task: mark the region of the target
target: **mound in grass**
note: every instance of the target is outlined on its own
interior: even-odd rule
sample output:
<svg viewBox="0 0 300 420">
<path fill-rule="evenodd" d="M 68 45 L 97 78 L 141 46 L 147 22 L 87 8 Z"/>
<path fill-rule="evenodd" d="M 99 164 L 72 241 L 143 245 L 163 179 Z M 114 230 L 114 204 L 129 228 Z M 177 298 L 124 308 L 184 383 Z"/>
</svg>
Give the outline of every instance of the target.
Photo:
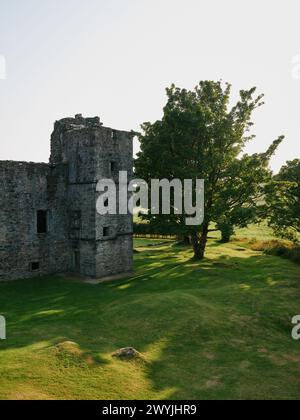
<svg viewBox="0 0 300 420">
<path fill-rule="evenodd" d="M 64 367 L 91 365 L 95 363 L 94 358 L 89 354 L 83 351 L 77 343 L 70 341 L 64 341 L 66 342 L 58 343 L 55 347 L 56 355 L 60 362 Z"/>
<path fill-rule="evenodd" d="M 81 356 L 83 355 L 83 351 L 82 351 L 77 343 L 70 341 L 64 341 L 66 342 L 58 343 L 55 347 L 58 352 L 68 354 L 74 356 Z"/>
</svg>

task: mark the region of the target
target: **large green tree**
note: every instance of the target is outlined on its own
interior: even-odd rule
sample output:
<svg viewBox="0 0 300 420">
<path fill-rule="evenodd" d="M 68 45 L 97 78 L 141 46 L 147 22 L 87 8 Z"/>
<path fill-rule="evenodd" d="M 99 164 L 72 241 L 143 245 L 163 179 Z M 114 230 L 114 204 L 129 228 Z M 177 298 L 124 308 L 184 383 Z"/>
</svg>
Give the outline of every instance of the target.
<svg viewBox="0 0 300 420">
<path fill-rule="evenodd" d="M 269 224 L 278 236 L 289 239 L 295 242 L 300 242 L 300 159 L 295 159 L 295 160 L 287 162 L 287 164 L 281 168 L 279 174 L 274 177 L 272 182 L 266 188 L 267 215 L 269 219 Z"/>
<path fill-rule="evenodd" d="M 261 180 L 259 174 L 266 170 L 266 162 L 283 138 L 278 139 L 265 154 L 252 157 L 244 156 L 242 160 L 238 159 L 244 149 L 246 143 L 256 136 L 249 134 L 252 124 L 251 117 L 254 110 L 262 105 L 263 95 L 256 96 L 256 88 L 240 91 L 240 98 L 234 106 L 230 107 L 231 86 L 227 84 L 223 86 L 222 82 L 203 81 L 192 91 L 178 88 L 173 85 L 167 89 L 167 103 L 164 110 L 162 119 L 152 124 L 148 122 L 142 125 L 142 132 L 139 137 L 141 146 L 141 150 L 135 162 L 136 175 L 150 183 L 150 179 L 205 179 L 205 214 L 204 221 L 201 226 L 185 226 L 185 215 L 180 216 L 175 214 L 165 215 L 147 216 L 151 223 L 157 226 L 168 226 L 168 231 L 183 236 L 190 236 L 193 247 L 195 259 L 200 259 L 204 257 L 211 222 L 221 223 L 222 218 L 232 215 L 234 211 L 247 212 L 243 197 L 249 197 L 250 183 L 252 188 L 254 176 L 256 185 L 264 181 L 265 171 Z"/>
<path fill-rule="evenodd" d="M 216 209 L 215 214 L 218 231 L 220 229 L 222 236 L 222 242 L 229 242 L 230 238 L 235 232 L 235 227 L 246 227 L 250 223 L 255 223 L 260 221 L 264 217 L 265 185 L 271 181 L 272 173 L 269 167 L 270 160 L 282 139 L 282 138 L 277 139 L 265 153 L 250 155 L 245 155 L 235 160 L 228 166 L 228 170 L 223 172 L 223 186 L 220 190 L 215 203 Z"/>
</svg>

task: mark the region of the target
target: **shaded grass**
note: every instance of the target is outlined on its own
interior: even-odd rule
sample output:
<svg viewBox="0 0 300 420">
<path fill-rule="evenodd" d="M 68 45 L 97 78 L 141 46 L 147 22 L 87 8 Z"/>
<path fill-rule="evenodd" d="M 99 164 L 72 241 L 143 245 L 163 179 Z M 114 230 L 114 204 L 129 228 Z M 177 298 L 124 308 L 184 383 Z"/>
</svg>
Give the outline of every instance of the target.
<svg viewBox="0 0 300 420">
<path fill-rule="evenodd" d="M 300 343 L 291 339 L 291 318 L 300 312 L 300 268 L 292 262 L 245 248 L 242 243 L 218 244 L 213 240 L 209 242 L 207 257 L 202 263 L 191 261 L 192 250 L 168 245 L 149 248 L 146 243 L 135 241 L 140 252 L 135 255 L 135 274 L 132 278 L 107 284 L 91 285 L 71 281 L 59 276 L 0 284 L 0 313 L 6 316 L 8 340 L 0 342 L 0 398 L 5 399 L 262 399 L 300 399 Z M 123 362 L 112 357 L 112 353 L 123 347 L 133 347 L 141 352 L 147 363 Z"/>
</svg>

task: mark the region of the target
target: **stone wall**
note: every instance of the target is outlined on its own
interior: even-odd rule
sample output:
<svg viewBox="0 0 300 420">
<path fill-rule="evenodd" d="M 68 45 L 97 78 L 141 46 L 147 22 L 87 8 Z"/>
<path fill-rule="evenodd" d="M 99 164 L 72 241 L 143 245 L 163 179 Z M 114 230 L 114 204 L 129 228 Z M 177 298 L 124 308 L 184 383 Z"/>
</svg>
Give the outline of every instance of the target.
<svg viewBox="0 0 300 420">
<path fill-rule="evenodd" d="M 62 271 L 69 264 L 68 245 L 68 232 L 63 228 L 62 219 L 62 210 L 61 203 L 58 199 L 59 194 L 63 194 L 61 174 L 57 177 L 55 192 L 49 195 L 49 184 L 52 177 L 52 170 L 49 165 L 23 162 L 5 162 L 1 161 L 0 166 L 1 192 L 0 197 L 0 280 L 6 280 L 18 278 L 24 278 Z M 48 233 L 37 234 L 37 210 L 47 210 Z"/>
<path fill-rule="evenodd" d="M 43 164 L 20 162 L 0 162 L 0 281 L 63 272 L 72 272 L 86 276 L 100 277 L 131 271 L 133 250 L 132 237 L 132 215 L 99 216 L 96 210 L 96 201 L 99 195 L 96 191 L 97 182 L 103 178 L 112 178 L 116 180 L 119 170 L 127 171 L 130 181 L 133 165 L 132 134 L 103 127 L 98 117 L 85 119 L 80 114 L 73 118 L 66 118 L 55 123 L 54 131 L 51 137 L 51 151 L 50 164 Z M 47 211 L 47 233 L 37 233 L 37 214 L 39 210 Z M 109 235 L 104 235 L 105 229 L 109 229 Z"/>
</svg>

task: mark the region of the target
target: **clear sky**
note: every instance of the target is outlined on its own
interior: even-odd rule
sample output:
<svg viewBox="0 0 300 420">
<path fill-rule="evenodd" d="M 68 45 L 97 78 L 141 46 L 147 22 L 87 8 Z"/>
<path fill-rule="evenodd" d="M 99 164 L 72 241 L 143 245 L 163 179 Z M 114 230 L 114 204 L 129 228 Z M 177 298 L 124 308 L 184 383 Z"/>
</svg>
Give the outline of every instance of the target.
<svg viewBox="0 0 300 420">
<path fill-rule="evenodd" d="M 257 140 L 248 146 L 248 152 L 264 151 L 277 135 L 286 134 L 286 139 L 272 163 L 275 172 L 287 160 L 300 157 L 300 0 L 205 0 L 0 0 L 0 79 L 5 79 L 0 81 L 0 159 L 48 161 L 50 135 L 55 120 L 80 113 L 86 116 L 99 116 L 106 126 L 128 130 L 137 130 L 142 122 L 160 119 L 165 101 L 165 88 L 172 83 L 191 89 L 202 79 L 223 80 L 231 83 L 236 94 L 239 89 L 257 86 L 258 92 L 266 93 L 266 105 L 257 111 L 254 118 Z"/>
</svg>

